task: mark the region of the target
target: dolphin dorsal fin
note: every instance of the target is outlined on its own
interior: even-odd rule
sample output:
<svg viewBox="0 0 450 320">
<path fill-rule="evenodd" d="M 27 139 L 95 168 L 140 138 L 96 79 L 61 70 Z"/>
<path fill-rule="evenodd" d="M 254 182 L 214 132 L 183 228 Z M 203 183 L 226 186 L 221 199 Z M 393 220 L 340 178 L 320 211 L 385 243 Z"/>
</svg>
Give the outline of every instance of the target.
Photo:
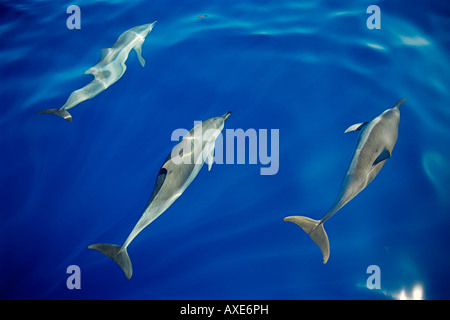
<svg viewBox="0 0 450 320">
<path fill-rule="evenodd" d="M 351 126 L 346 129 L 344 133 L 350 132 L 358 130 L 362 130 L 367 124 L 369 122 L 361 122 L 363 123 L 358 123 Z"/>
<path fill-rule="evenodd" d="M 97 70 L 95 67 L 92 67 L 90 68 L 83 73 L 87 74 L 91 74 L 95 76 L 95 74 Z"/>
<path fill-rule="evenodd" d="M 373 166 L 374 166 L 381 162 L 390 158 L 391 157 L 391 153 L 385 148 L 375 160 L 373 164 Z"/>
<path fill-rule="evenodd" d="M 105 48 L 101 49 L 101 60 L 102 60 L 114 49 L 110 48 Z"/>
</svg>

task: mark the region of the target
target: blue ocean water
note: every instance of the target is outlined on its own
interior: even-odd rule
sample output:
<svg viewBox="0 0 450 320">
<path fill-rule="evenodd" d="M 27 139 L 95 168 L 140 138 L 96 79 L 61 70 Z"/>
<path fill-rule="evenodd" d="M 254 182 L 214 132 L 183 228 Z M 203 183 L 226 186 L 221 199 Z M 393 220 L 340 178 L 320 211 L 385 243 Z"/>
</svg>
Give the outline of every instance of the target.
<svg viewBox="0 0 450 320">
<path fill-rule="evenodd" d="M 0 217 L 0 298 L 7 299 L 394 299 L 412 295 L 413 288 L 420 287 L 424 299 L 449 299 L 450 155 L 450 62 L 450 6 L 447 1 L 231 1 L 57 1 L 28 1 L 0 1 L 0 151 L 0 191 L 2 206 Z M 224 129 L 254 129 L 279 130 L 279 171 L 273 175 L 260 175 L 264 163 L 214 164 L 210 172 L 204 167 L 182 196 L 135 239 L 128 249 L 133 265 L 133 277 L 127 281 L 117 264 L 87 246 L 99 242 L 122 244 L 139 218 L 151 194 L 159 168 L 175 143 L 170 136 L 176 128 L 192 129 L 195 122 L 224 114 L 233 111 Z M 333 202 L 357 141 L 357 133 L 343 133 L 349 125 L 372 119 L 404 97 L 409 99 L 402 107 L 399 135 L 392 157 L 371 184 L 325 224 L 331 247 L 331 257 L 325 266 L 319 249 L 299 227 L 282 219 L 289 215 L 305 215 L 319 220 Z M 98 96 L 71 109 L 72 124 L 51 115 L 34 115 L 38 110 L 62 107 L 70 93 L 92 81 L 84 72 L 98 62 L 101 48 L 110 47 L 125 30 L 158 20 L 143 46 L 142 54 L 148 63 L 142 68 L 134 52 L 130 52 L 127 71 L 120 80 Z M 73 3 L 81 8 L 81 29 L 68 30 L 66 8 Z M 373 3 L 381 8 L 381 29 L 368 29 L 366 8 Z M 81 289 L 69 290 L 66 285 L 68 265 L 79 265 Z M 379 265 L 381 289 L 367 289 L 368 266 Z"/>
</svg>

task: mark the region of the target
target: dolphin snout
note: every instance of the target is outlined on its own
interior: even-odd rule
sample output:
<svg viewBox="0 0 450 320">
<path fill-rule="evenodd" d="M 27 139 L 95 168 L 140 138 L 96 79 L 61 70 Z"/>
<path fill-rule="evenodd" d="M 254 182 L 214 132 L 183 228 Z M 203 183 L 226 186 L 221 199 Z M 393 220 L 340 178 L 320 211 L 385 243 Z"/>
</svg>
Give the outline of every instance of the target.
<svg viewBox="0 0 450 320">
<path fill-rule="evenodd" d="M 395 107 L 399 108 L 407 99 L 406 97 L 397 102 L 395 106 L 394 105 L 394 109 Z"/>
<path fill-rule="evenodd" d="M 227 118 L 231 115 L 231 111 L 228 112 L 221 117 L 224 119 L 224 121 L 228 119 Z"/>
</svg>

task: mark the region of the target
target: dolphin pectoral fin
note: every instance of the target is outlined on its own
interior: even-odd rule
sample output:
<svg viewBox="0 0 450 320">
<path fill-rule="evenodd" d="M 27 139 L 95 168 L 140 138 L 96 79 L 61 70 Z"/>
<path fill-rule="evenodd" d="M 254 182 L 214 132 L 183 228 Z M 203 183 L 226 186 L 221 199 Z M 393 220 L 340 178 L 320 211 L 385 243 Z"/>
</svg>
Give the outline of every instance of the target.
<svg viewBox="0 0 450 320">
<path fill-rule="evenodd" d="M 161 168 L 158 174 L 153 191 L 151 196 L 148 202 L 147 207 L 151 203 L 161 189 L 165 181 L 167 174 L 167 169 L 165 168 Z"/>
<path fill-rule="evenodd" d="M 132 275 L 132 266 L 131 261 L 127 252 L 126 248 L 122 248 L 121 246 L 111 244 L 103 243 L 99 243 L 88 246 L 89 249 L 93 249 L 98 251 L 113 259 L 121 268 L 124 272 L 127 279 L 130 279 Z"/>
<path fill-rule="evenodd" d="M 373 166 L 374 166 L 381 162 L 390 158 L 391 157 L 391 153 L 386 149 L 385 148 L 375 160 L 373 164 Z"/>
<path fill-rule="evenodd" d="M 142 56 L 142 47 L 143 41 L 142 43 L 138 44 L 133 48 L 137 54 L 139 61 L 143 68 L 145 65 L 145 60 Z"/>
<path fill-rule="evenodd" d="M 284 221 L 289 221 L 294 223 L 300 226 L 306 233 L 310 235 L 311 239 L 318 245 L 323 255 L 323 263 L 326 264 L 329 258 L 330 252 L 329 242 L 328 237 L 324 229 L 323 224 L 319 225 L 320 221 L 311 219 L 303 216 L 290 216 L 285 218 L 284 217 Z"/>
<path fill-rule="evenodd" d="M 139 61 L 143 68 L 145 65 L 145 60 L 140 53 L 138 56 Z"/>
<path fill-rule="evenodd" d="M 212 167 L 214 159 L 214 152 L 215 148 L 213 148 L 208 156 L 208 171 L 210 171 Z"/>
<path fill-rule="evenodd" d="M 68 111 L 64 108 L 61 108 L 57 109 L 48 109 L 37 112 L 34 114 L 51 114 L 59 116 L 66 120 L 70 122 L 72 122 L 72 117 Z"/>
<path fill-rule="evenodd" d="M 351 126 L 346 129 L 344 133 L 350 132 L 358 130 L 362 130 L 368 122 L 361 122 L 363 123 L 358 123 Z"/>
<path fill-rule="evenodd" d="M 161 168 L 158 174 L 155 184 L 155 190 L 159 191 L 164 183 L 167 175 L 167 169 L 165 168 Z"/>
<path fill-rule="evenodd" d="M 212 167 L 213 162 L 212 164 L 212 158 L 209 157 L 208 160 L 209 158 L 208 162 L 209 160 L 208 165 L 208 171 L 210 171 Z"/>
</svg>

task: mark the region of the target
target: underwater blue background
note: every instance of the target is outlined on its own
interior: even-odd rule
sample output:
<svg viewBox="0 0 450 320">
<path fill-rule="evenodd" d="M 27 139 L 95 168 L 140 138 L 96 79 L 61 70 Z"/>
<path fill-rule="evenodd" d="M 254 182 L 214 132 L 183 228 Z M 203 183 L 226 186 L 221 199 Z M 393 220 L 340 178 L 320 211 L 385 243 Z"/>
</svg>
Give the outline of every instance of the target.
<svg viewBox="0 0 450 320">
<path fill-rule="evenodd" d="M 0 200 L 0 299 L 395 299 L 403 289 L 408 296 L 416 285 L 422 286 L 425 299 L 450 299 L 450 147 L 450 62 L 450 4 L 446 1 L 267 1 L 181 0 L 115 1 L 0 1 Z M 95 242 L 122 244 L 142 213 L 151 194 L 159 168 L 175 143 L 170 136 L 176 128 L 192 129 L 195 122 L 224 114 L 233 111 L 224 129 L 256 129 L 279 129 L 279 171 L 274 175 L 260 176 L 260 164 L 214 164 L 210 172 L 204 167 L 182 196 L 162 215 L 146 228 L 128 248 L 134 272 L 130 281 L 112 260 L 86 247 Z M 319 220 L 333 202 L 357 141 L 357 133 L 343 134 L 348 125 L 372 119 L 404 97 L 409 99 L 401 108 L 400 135 L 392 156 L 372 183 L 325 224 L 332 252 L 325 266 L 319 249 L 299 227 L 282 219 L 290 215 L 305 215 Z M 143 46 L 142 54 L 148 64 L 142 69 L 134 51 L 130 53 L 125 75 L 104 92 L 70 110 L 74 120 L 71 124 L 55 116 L 33 114 L 42 109 L 61 107 L 71 92 L 89 83 L 93 77 L 83 73 L 100 59 L 100 49 L 112 46 L 124 30 L 158 20 Z M 66 8 L 73 3 L 81 8 L 81 30 L 68 30 Z M 381 7 L 381 29 L 368 30 L 366 8 L 373 3 Z M 81 290 L 68 290 L 66 267 L 77 264 L 81 271 Z M 380 266 L 381 289 L 369 290 L 366 286 L 368 266 Z"/>
</svg>

